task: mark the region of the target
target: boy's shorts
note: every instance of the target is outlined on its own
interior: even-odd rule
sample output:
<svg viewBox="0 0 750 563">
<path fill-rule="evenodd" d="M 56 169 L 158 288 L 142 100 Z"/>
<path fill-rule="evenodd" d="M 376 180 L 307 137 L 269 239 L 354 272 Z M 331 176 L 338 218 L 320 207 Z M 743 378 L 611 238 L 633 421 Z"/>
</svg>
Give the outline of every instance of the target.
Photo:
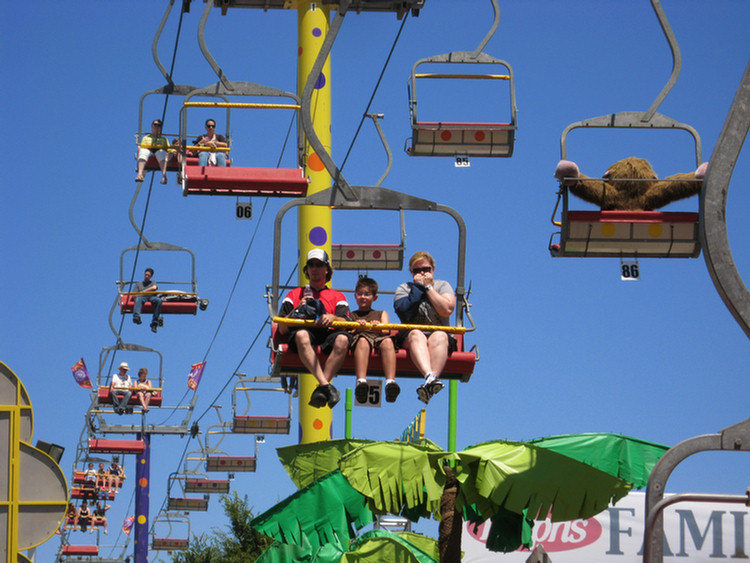
<svg viewBox="0 0 750 563">
<path fill-rule="evenodd" d="M 350 339 L 350 348 L 354 349 L 354 348 L 360 339 L 364 339 L 368 341 L 370 348 L 379 351 L 382 342 L 387 339 L 391 339 L 391 336 L 386 334 L 381 334 L 370 331 L 357 331 L 359 332 L 352 333 Z"/>
</svg>

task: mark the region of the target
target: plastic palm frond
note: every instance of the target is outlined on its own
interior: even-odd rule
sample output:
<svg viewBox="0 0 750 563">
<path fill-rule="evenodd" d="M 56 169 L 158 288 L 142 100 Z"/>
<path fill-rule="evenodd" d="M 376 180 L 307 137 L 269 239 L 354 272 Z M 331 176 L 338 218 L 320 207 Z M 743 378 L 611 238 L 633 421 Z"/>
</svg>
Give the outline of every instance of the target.
<svg viewBox="0 0 750 563">
<path fill-rule="evenodd" d="M 378 529 L 365 533 L 352 544 L 349 552 L 344 554 L 341 559 L 341 563 L 438 563 L 439 557 L 437 540 L 422 535 L 405 532 L 394 533 L 383 529 Z"/>
<path fill-rule="evenodd" d="M 418 516 L 438 516 L 440 498 L 442 494 L 445 480 L 441 467 L 441 458 L 449 454 L 432 443 L 426 441 L 420 444 L 401 442 L 377 442 L 361 446 L 343 457 L 339 463 L 340 470 L 352 487 L 365 497 L 372 511 L 377 514 L 400 514 L 406 509 L 418 509 Z M 412 519 L 415 514 L 411 512 Z"/>
<path fill-rule="evenodd" d="M 670 447 L 636 438 L 608 433 L 586 433 L 580 434 L 554 436 L 532 440 L 528 443 L 554 451 L 610 474 L 621 478 L 630 483 L 636 488 L 644 488 L 647 484 L 650 473 L 656 463 Z"/>
<path fill-rule="evenodd" d="M 488 519 L 501 508 L 520 514 L 526 510 L 529 517 L 544 519 L 549 512 L 552 521 L 563 521 L 591 517 L 626 495 L 632 486 L 626 481 L 558 453 L 536 446 L 523 443 L 504 441 L 482 443 L 457 453 L 460 460 L 457 477 L 461 483 L 457 503 L 461 506 L 471 505 L 481 519 Z"/>
<path fill-rule="evenodd" d="M 250 526 L 279 542 L 298 546 L 304 548 L 306 553 L 311 554 L 317 553 L 321 547 L 331 544 L 341 551 L 346 551 L 349 541 L 355 537 L 355 529 L 360 529 L 374 520 L 371 512 L 366 506 L 364 498 L 350 486 L 346 480 L 337 469 L 290 496 L 250 522 Z"/>
<path fill-rule="evenodd" d="M 362 445 L 372 443 L 370 440 L 342 439 L 338 440 L 330 440 L 304 444 L 300 444 L 277 448 L 277 455 L 292 480 L 299 489 L 303 488 L 319 478 L 337 469 L 339 459 L 349 452 Z"/>
</svg>

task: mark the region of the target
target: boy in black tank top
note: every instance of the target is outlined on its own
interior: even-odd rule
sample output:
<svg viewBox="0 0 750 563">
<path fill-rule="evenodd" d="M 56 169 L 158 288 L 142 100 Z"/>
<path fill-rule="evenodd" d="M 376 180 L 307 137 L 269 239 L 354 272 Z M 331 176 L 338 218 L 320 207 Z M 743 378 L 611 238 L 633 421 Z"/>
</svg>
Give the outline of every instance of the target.
<svg viewBox="0 0 750 563">
<path fill-rule="evenodd" d="M 386 377 L 385 394 L 387 402 L 395 402 L 401 390 L 395 381 L 396 363 L 395 345 L 388 331 L 371 330 L 354 330 L 350 346 L 354 353 L 356 381 L 355 396 L 358 402 L 363 403 L 367 400 L 368 387 L 366 377 L 371 350 L 376 349 L 382 357 L 383 369 Z M 358 307 L 357 311 L 352 312 L 352 319 L 363 325 L 367 323 L 376 324 L 390 322 L 386 311 L 374 310 L 370 307 L 377 298 L 378 285 L 376 281 L 367 277 L 363 277 L 358 280 L 355 289 L 355 299 Z"/>
</svg>

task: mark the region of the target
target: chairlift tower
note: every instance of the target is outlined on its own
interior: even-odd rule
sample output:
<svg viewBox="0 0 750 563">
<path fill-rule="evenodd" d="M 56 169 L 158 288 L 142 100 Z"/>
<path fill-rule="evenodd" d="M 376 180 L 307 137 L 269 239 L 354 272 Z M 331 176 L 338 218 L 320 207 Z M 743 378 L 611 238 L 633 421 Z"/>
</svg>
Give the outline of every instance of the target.
<svg viewBox="0 0 750 563">
<path fill-rule="evenodd" d="M 319 76 L 314 77 L 311 73 L 329 31 L 329 9 L 318 2 L 305 1 L 298 4 L 298 59 L 297 72 L 299 97 L 304 98 L 304 91 L 312 89 L 310 95 L 316 109 L 311 117 L 314 130 L 323 145 L 330 153 L 331 143 L 331 89 L 330 58 L 326 58 Z M 324 206 L 301 206 L 298 212 L 298 242 L 299 254 L 298 277 L 300 285 L 304 285 L 306 281 L 303 271 L 308 251 L 314 248 L 322 248 L 330 257 L 332 248 L 331 241 L 331 209 Z M 318 383 L 312 374 L 300 374 L 299 379 L 299 443 L 306 443 L 331 439 L 332 411 L 326 408 L 318 409 L 308 406 L 307 401 Z M 312 149 L 309 140 L 305 138 L 305 176 L 309 177 L 308 194 L 313 194 L 331 187 L 331 177 L 320 156 Z"/>
</svg>

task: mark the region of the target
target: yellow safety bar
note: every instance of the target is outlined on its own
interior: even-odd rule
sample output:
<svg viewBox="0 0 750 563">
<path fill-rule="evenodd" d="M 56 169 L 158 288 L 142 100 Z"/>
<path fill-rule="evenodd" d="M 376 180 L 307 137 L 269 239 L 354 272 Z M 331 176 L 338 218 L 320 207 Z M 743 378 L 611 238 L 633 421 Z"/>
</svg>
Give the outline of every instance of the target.
<svg viewBox="0 0 750 563">
<path fill-rule="evenodd" d="M 352 321 L 333 321 L 331 325 L 335 328 L 343 328 L 363 330 L 410 330 L 439 331 L 462 334 L 466 332 L 466 327 L 459 327 L 440 325 L 405 324 L 395 323 L 368 323 L 362 324 Z M 314 326 L 315 320 L 295 319 L 284 317 L 273 317 L 273 322 L 293 326 Z"/>
<path fill-rule="evenodd" d="M 228 147 L 216 147 L 194 146 L 186 146 L 186 150 L 202 151 L 219 152 L 230 152 L 232 148 Z"/>
<path fill-rule="evenodd" d="M 283 104 L 261 103 L 254 103 L 222 102 L 187 102 L 182 105 L 185 107 L 200 107 L 223 108 L 255 108 L 278 109 L 294 109 L 296 110 L 302 107 L 298 104 Z"/>
<path fill-rule="evenodd" d="M 415 74 L 415 78 L 455 78 L 478 79 L 494 79 L 509 80 L 511 75 L 482 74 L 450 74 L 428 73 L 423 73 L 419 74 Z"/>
<path fill-rule="evenodd" d="M 167 150 L 174 147 L 168 144 L 167 145 L 159 144 L 146 144 L 140 143 L 137 145 L 141 148 L 152 149 L 162 149 Z"/>
</svg>

